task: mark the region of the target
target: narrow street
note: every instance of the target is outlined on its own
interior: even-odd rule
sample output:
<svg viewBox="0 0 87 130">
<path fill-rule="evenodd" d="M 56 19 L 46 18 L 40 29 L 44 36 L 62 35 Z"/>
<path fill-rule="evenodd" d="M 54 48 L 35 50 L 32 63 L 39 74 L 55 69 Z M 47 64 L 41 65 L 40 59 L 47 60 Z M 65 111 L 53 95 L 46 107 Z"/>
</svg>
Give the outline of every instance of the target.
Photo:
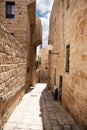
<svg viewBox="0 0 87 130">
<path fill-rule="evenodd" d="M 71 118 L 59 104 L 58 102 L 54 101 L 52 94 L 52 93 L 47 90 L 46 85 L 47 84 L 43 84 L 37 83 L 33 88 L 31 85 L 31 87 L 27 93 L 25 95 L 20 103 L 16 108 L 10 117 L 5 125 L 3 130 L 79 130 L 72 118 Z"/>
</svg>

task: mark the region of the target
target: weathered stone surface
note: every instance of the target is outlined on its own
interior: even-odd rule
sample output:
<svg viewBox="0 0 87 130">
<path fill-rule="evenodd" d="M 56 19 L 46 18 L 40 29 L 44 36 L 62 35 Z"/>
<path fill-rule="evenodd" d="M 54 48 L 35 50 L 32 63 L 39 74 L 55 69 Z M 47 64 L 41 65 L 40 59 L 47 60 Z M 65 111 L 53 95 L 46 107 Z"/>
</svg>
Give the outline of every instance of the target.
<svg viewBox="0 0 87 130">
<path fill-rule="evenodd" d="M 59 103 L 60 102 L 56 102 L 53 98 L 53 96 L 51 92 L 50 93 L 46 87 L 42 93 L 41 98 L 41 107 L 43 120 L 43 124 L 44 130 L 76 130 L 74 129 L 80 130 L 80 129 L 75 122 L 68 114 L 64 109 Z"/>
<path fill-rule="evenodd" d="M 15 107 L 19 102 L 23 96 L 25 92 L 29 86 L 36 83 L 36 68 L 35 64 L 36 54 L 36 46 L 40 44 L 41 44 L 42 36 L 41 31 L 41 21 L 37 18 L 36 17 L 36 0 L 14 0 L 15 4 L 15 16 L 13 19 L 9 18 L 6 18 L 6 1 L 8 0 L 4 0 L 2 1 L 0 0 L 0 45 L 0 126 L 5 122 Z M 10 0 L 10 2 L 13 2 L 13 0 Z M 13 35 L 13 36 L 11 35 L 12 33 Z"/>
<path fill-rule="evenodd" d="M 41 48 L 40 51 L 39 58 L 40 56 L 41 63 L 39 67 L 40 71 L 39 76 L 39 81 L 42 82 L 47 82 L 48 80 L 48 49 L 46 48 Z"/>
<path fill-rule="evenodd" d="M 15 109 L 5 124 L 4 123 L 3 130 L 43 130 L 42 114 L 40 104 L 40 100 L 41 94 L 44 89 L 46 86 L 46 84 L 41 84 L 39 83 L 34 86 L 31 86 L 28 90 L 26 94 L 24 96 L 22 100 Z"/>
<path fill-rule="evenodd" d="M 26 49 L 27 66 L 26 71 L 27 71 L 26 76 L 26 82 L 32 82 L 29 84 L 33 84 L 33 86 L 36 82 L 36 75 L 32 73 L 36 73 L 35 59 L 36 55 L 36 47 L 40 44 L 42 43 L 42 28 L 40 19 L 37 17 L 36 16 L 36 0 L 21 0 L 21 3 L 20 0 L 14 0 L 15 4 L 15 17 L 13 19 L 9 18 L 6 18 L 6 0 L 3 1 L 0 1 L 0 21 L 9 32 L 9 33 L 13 34 L 16 39 L 21 45 L 22 47 Z M 3 45 L 3 49 L 8 54 L 12 52 L 13 50 L 10 48 L 9 47 L 6 51 L 5 48 Z M 3 60 L 6 60 L 7 58 L 8 63 L 11 62 L 8 57 L 4 56 L 2 56 L 6 58 Z M 18 57 L 16 60 L 15 58 L 14 61 L 15 63 L 15 60 L 19 61 Z M 13 2 L 13 0 L 10 0 L 10 2 Z M 2 46 L 0 46 L 0 50 L 1 50 Z M 30 55 L 31 53 L 31 57 L 30 59 Z M 19 55 L 19 53 L 16 54 Z M 15 45 L 17 48 L 16 44 Z"/>
<path fill-rule="evenodd" d="M 54 3 L 50 20 L 49 45 L 50 43 L 53 47 L 53 48 L 50 54 L 49 61 L 49 82 L 48 84 L 50 89 L 53 88 L 54 84 L 58 87 L 59 93 L 60 95 L 60 87 L 61 83 L 60 80 L 60 76 L 62 76 L 62 93 L 61 91 L 62 97 L 62 103 L 63 105 L 72 116 L 79 124 L 82 128 L 82 130 L 84 129 L 85 130 L 87 129 L 87 14 L 87 1 L 83 0 L 84 1 L 74 0 L 54 0 Z M 70 64 L 69 72 L 70 73 L 66 72 L 66 56 L 67 58 L 66 49 L 67 45 L 70 45 L 70 56 L 69 60 Z M 54 78 L 54 74 L 55 75 L 56 83 L 54 79 Z M 56 71 L 56 76 L 55 73 L 55 69 Z M 69 2 L 71 3 L 66 3 Z"/>
<path fill-rule="evenodd" d="M 0 126 L 4 123 L 11 113 L 14 108 L 18 103 L 22 96 L 24 92 L 22 92 L 25 84 L 26 65 L 26 52 L 24 48 L 10 35 L 4 27 L 0 24 L 0 56 L 1 57 L 0 62 Z"/>
</svg>

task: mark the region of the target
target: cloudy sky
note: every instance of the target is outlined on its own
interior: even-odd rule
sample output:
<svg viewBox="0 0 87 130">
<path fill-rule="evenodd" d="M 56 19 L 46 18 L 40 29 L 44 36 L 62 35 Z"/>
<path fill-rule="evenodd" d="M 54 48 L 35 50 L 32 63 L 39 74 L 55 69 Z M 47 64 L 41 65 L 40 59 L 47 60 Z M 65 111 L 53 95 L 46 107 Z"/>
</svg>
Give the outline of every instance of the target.
<svg viewBox="0 0 87 130">
<path fill-rule="evenodd" d="M 43 31 L 43 39 L 42 40 L 43 44 L 42 42 L 43 47 L 47 47 L 46 46 L 48 42 L 48 38 L 49 24 L 49 19 L 52 7 L 53 1 L 54 0 L 37 0 L 37 16 L 41 19 L 42 23 Z"/>
</svg>

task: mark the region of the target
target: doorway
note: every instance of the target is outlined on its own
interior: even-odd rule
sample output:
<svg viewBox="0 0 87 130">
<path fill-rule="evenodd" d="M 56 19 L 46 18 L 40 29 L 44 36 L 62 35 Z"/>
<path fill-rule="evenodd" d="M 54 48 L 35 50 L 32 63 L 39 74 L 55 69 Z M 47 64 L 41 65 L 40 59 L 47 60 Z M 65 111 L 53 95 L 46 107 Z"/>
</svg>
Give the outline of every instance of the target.
<svg viewBox="0 0 87 130">
<path fill-rule="evenodd" d="M 56 68 L 54 68 L 54 84 L 56 87 Z"/>
<path fill-rule="evenodd" d="M 62 92 L 63 80 L 63 76 L 60 75 L 59 80 L 59 99 L 62 104 Z"/>
</svg>

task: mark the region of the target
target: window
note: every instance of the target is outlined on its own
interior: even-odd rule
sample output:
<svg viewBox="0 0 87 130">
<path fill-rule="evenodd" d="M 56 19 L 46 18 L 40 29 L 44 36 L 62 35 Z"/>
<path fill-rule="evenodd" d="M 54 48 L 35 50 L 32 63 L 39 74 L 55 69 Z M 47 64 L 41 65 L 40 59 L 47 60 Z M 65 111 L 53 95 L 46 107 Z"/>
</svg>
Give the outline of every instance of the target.
<svg viewBox="0 0 87 130">
<path fill-rule="evenodd" d="M 15 2 L 6 2 L 6 18 L 14 18 L 15 16 Z"/>
<path fill-rule="evenodd" d="M 55 32 L 56 30 L 56 16 L 55 18 Z"/>
<path fill-rule="evenodd" d="M 66 7 L 67 11 L 70 6 L 70 0 L 66 0 Z"/>
<path fill-rule="evenodd" d="M 29 73 L 29 66 L 27 69 L 27 73 Z"/>
<path fill-rule="evenodd" d="M 62 104 L 62 95 L 63 83 L 63 76 L 60 75 L 59 80 L 59 99 L 61 102 Z"/>
<path fill-rule="evenodd" d="M 70 46 L 69 44 L 66 48 L 66 72 L 69 72 L 70 64 Z"/>
<path fill-rule="evenodd" d="M 48 66 L 46 66 L 47 71 L 48 70 Z"/>
<path fill-rule="evenodd" d="M 54 70 L 54 85 L 56 85 L 56 67 Z"/>
</svg>

